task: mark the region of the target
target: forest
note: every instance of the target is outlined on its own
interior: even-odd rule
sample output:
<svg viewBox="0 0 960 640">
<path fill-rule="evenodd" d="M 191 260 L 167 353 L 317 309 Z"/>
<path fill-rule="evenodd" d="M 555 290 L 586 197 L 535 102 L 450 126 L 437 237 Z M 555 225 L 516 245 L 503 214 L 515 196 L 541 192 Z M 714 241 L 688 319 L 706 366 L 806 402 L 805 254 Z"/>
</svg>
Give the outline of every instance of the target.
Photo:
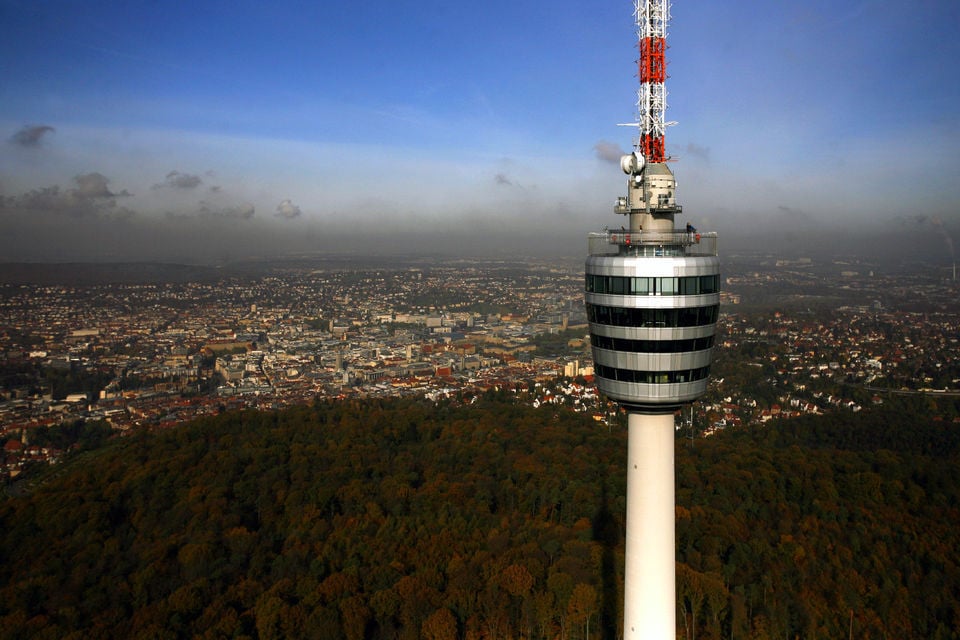
<svg viewBox="0 0 960 640">
<path fill-rule="evenodd" d="M 327 638 L 348 640 L 490 638 L 561 639 L 620 638 L 626 442 L 625 425 L 607 426 L 569 410 L 518 406 L 507 394 L 493 393 L 465 406 L 412 400 L 318 403 L 274 412 L 229 412 L 157 433 L 141 432 L 118 438 L 70 463 L 27 496 L 0 498 L 0 638 Z M 960 620 L 958 429 L 922 401 L 903 399 L 867 411 L 811 417 L 676 442 L 678 639 L 959 638 Z"/>
</svg>

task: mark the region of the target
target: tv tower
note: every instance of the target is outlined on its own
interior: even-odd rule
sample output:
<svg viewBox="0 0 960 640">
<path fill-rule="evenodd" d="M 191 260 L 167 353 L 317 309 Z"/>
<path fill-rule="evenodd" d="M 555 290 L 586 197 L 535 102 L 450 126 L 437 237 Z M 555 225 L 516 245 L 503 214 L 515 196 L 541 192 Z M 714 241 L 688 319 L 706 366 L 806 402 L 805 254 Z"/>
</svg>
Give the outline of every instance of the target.
<svg viewBox="0 0 960 640">
<path fill-rule="evenodd" d="M 683 212 L 675 200 L 676 180 L 666 161 L 664 138 L 666 101 L 666 39 L 671 7 L 668 0 L 633 0 L 639 42 L 637 118 L 630 126 L 639 128 L 633 152 L 621 158 L 621 168 L 627 175 L 627 195 L 616 200 L 615 213 L 628 216 L 629 224 L 617 230 L 590 234 L 585 273 L 585 297 L 597 388 L 628 411 L 628 449 L 623 638 L 638 640 L 672 640 L 676 638 L 674 412 L 706 392 L 719 305 L 719 264 L 716 233 L 699 233 L 690 225 L 675 229 L 675 217 Z"/>
</svg>

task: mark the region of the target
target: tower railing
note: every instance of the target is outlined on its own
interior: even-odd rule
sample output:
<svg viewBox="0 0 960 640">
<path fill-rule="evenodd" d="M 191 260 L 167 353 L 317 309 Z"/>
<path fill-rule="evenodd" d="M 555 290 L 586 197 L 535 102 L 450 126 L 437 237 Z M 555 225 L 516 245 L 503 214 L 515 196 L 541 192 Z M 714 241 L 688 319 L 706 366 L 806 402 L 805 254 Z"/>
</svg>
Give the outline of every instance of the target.
<svg viewBox="0 0 960 640">
<path fill-rule="evenodd" d="M 679 231 L 648 231 L 608 230 L 603 232 L 592 232 L 588 234 L 588 253 L 592 256 L 615 255 L 673 256 L 717 256 L 717 232 Z"/>
</svg>

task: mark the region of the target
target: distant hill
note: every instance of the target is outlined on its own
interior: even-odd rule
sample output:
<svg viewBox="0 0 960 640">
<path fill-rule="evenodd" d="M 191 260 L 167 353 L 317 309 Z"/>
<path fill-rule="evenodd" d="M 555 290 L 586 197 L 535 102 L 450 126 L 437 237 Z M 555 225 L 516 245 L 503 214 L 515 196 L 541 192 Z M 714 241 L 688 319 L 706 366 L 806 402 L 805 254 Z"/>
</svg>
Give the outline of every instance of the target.
<svg viewBox="0 0 960 640">
<path fill-rule="evenodd" d="M 466 407 L 402 400 L 320 404 L 272 413 L 229 413 L 156 434 L 138 434 L 115 441 L 25 497 L 0 501 L 0 638 L 69 638 L 459 638 L 504 637 L 557 638 L 616 637 L 622 594 L 625 433 L 569 411 L 521 407 L 496 393 Z M 957 451 L 951 425 L 934 422 L 918 404 L 905 412 L 831 416 L 677 443 L 678 499 L 678 638 L 847 638 L 852 624 L 855 638 L 957 638 L 960 586 Z M 914 442 L 940 444 L 903 447 L 893 427 Z"/>
<path fill-rule="evenodd" d="M 439 265 L 454 266 L 495 264 L 502 268 L 529 269 L 530 264 L 516 260 L 497 260 L 439 257 L 424 255 L 395 255 L 379 253 L 375 255 L 347 254 L 321 254 L 310 256 L 294 256 L 232 262 L 220 265 L 186 264 L 155 262 L 79 262 L 57 263 L 0 262 L 0 284 L 23 284 L 80 286 L 110 284 L 153 284 L 215 281 L 227 276 L 242 277 L 258 277 L 279 271 L 388 269 L 431 268 Z"/>
<path fill-rule="evenodd" d="M 222 271 L 214 267 L 204 266 L 159 263 L 0 263 L 0 284 L 23 284 L 81 286 L 103 284 L 142 284 L 198 282 L 214 280 L 222 276 Z"/>
</svg>

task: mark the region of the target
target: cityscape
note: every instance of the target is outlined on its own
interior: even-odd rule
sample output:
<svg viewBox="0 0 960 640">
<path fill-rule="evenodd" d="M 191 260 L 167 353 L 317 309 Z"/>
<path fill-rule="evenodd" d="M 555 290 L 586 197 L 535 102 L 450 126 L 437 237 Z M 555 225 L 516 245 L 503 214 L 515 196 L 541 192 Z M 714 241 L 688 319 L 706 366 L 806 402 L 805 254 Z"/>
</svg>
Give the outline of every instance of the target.
<svg viewBox="0 0 960 640">
<path fill-rule="evenodd" d="M 956 257 L 960 93 L 950 61 L 960 55 L 960 9 L 942 2 L 897 6 L 636 0 L 611 3 L 276 3 L 228 8 L 200 0 L 183 13 L 158 3 L 70 2 L 0 4 L 5 81 L 0 88 L 0 587 L 0 636 L 15 638 L 285 638 L 470 640 L 960 638 L 960 540 L 960 301 Z"/>
<path fill-rule="evenodd" d="M 33 430 L 86 421 L 103 423 L 118 434 L 140 429 L 165 429 L 201 416 L 238 408 L 274 409 L 326 399 L 413 397 L 468 403 L 487 390 L 508 391 L 524 403 L 588 413 L 601 425 L 617 420 L 617 410 L 595 388 L 584 310 L 582 265 L 566 263 L 398 258 L 370 268 L 342 259 L 290 261 L 227 268 L 125 267 L 122 279 L 116 270 L 80 266 L 53 277 L 43 268 L 9 268 L 0 287 L 0 353 L 3 375 L 0 403 L 3 478 L 13 480 L 32 465 L 55 463 L 67 452 L 32 442 Z M 714 368 L 707 395 L 677 422 L 704 436 L 731 426 L 760 427 L 771 419 L 838 411 L 859 411 L 896 393 L 960 394 L 960 304 L 951 269 L 909 264 L 898 271 L 861 261 L 755 256 L 732 256 L 725 265 Z"/>
</svg>

